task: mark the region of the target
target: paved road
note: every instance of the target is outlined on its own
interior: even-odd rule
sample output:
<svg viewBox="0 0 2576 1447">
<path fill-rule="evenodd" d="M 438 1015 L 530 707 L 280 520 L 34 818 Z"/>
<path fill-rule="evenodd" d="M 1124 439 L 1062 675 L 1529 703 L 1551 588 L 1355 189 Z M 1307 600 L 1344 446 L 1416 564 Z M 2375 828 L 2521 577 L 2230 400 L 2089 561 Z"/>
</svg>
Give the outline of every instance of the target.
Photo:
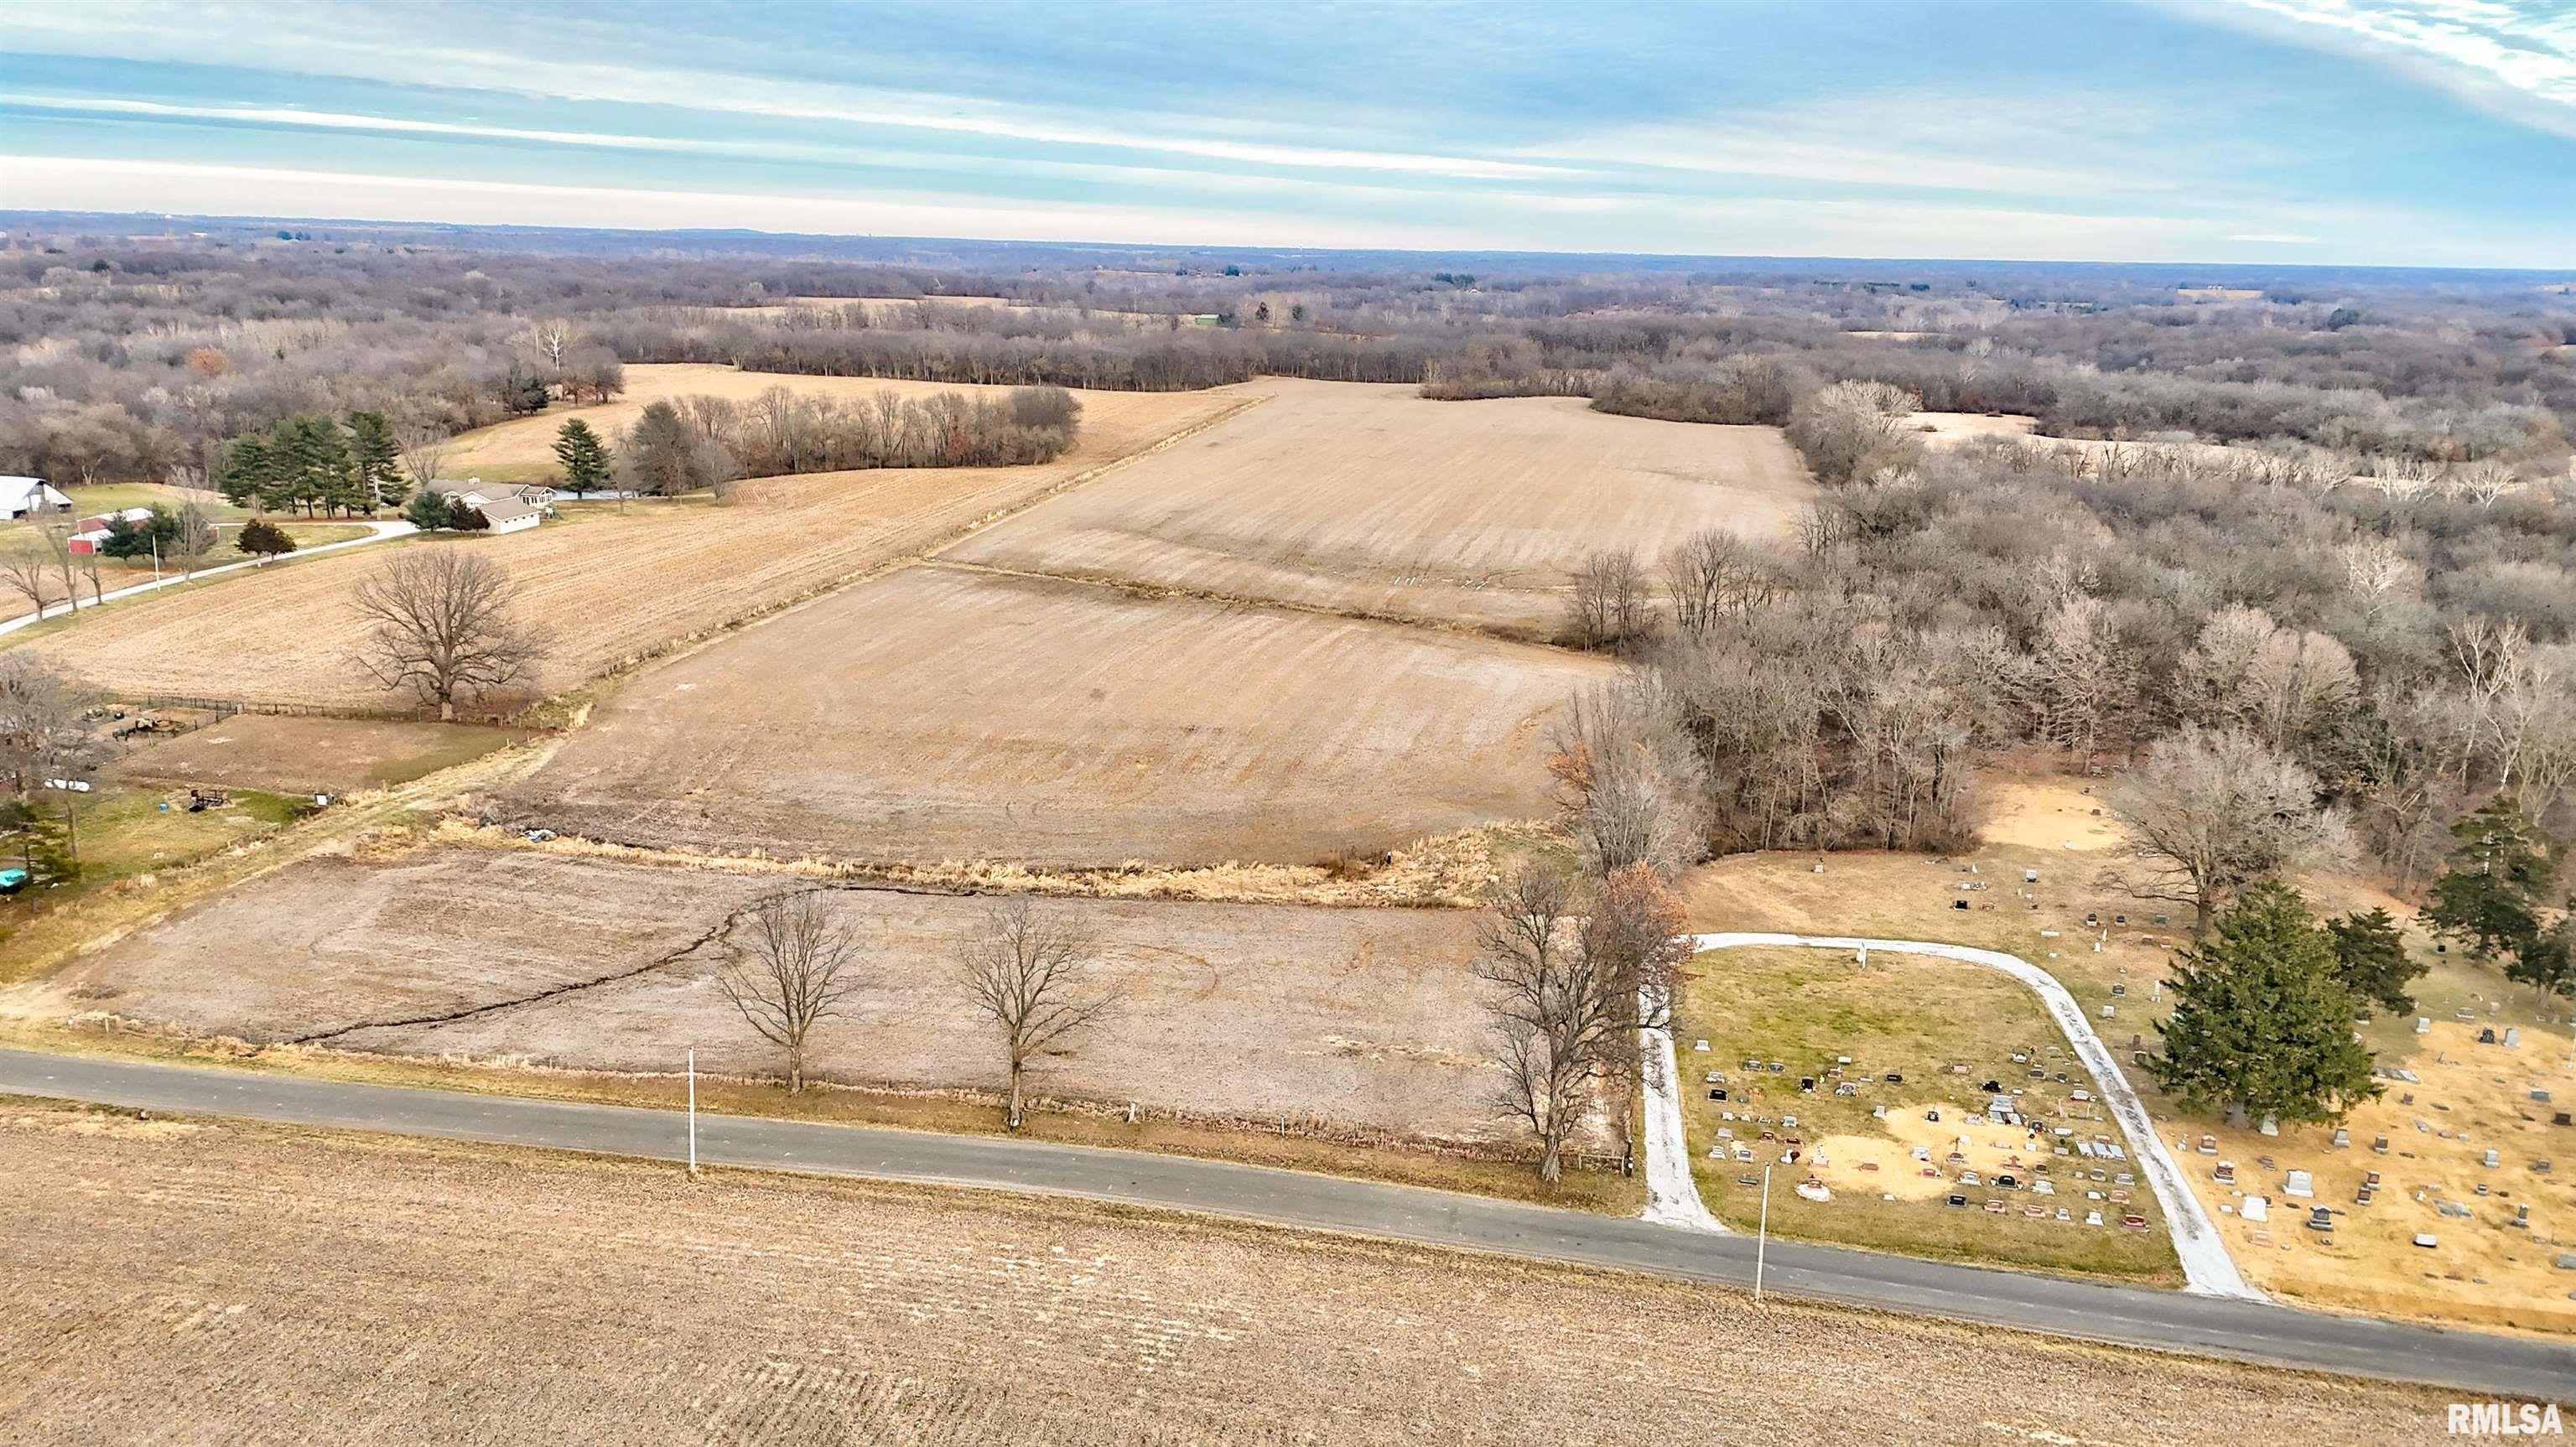
<svg viewBox="0 0 2576 1447">
<path fill-rule="evenodd" d="M 249 569 L 272 565 L 265 559 L 251 559 L 199 569 L 186 576 L 172 570 L 159 579 L 107 590 L 95 600 L 77 604 L 83 609 L 150 592 Z M 361 521 L 372 530 L 364 537 L 302 547 L 282 557 L 288 562 L 343 549 L 368 545 L 418 532 L 416 525 L 399 521 Z M 60 617 L 69 609 L 58 603 L 30 614 L 0 622 L 0 635 L 31 626 L 45 617 Z"/>
<path fill-rule="evenodd" d="M 701 1115 L 698 1147 L 702 1162 L 1082 1196 L 1735 1285 L 1752 1281 L 1754 1239 L 1394 1185 L 1170 1156 L 987 1138 Z M 2576 1347 L 2320 1314 L 2259 1303 L 2069 1281 L 1823 1247 L 1783 1244 L 1769 1248 L 1769 1291 L 2102 1340 L 2443 1385 L 2516 1398 L 2576 1402 Z M 0 1051 L 0 1092 L 301 1124 L 671 1160 L 686 1159 L 685 1125 L 677 1112 L 391 1087 L 17 1051 Z"/>
</svg>

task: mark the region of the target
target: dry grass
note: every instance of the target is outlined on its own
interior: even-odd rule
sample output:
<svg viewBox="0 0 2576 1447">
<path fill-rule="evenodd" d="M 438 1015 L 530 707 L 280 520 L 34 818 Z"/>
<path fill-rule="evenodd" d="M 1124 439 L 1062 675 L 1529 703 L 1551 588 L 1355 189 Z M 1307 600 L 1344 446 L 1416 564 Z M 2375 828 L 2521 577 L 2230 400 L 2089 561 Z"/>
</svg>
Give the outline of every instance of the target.
<svg viewBox="0 0 2576 1447">
<path fill-rule="evenodd" d="M 1335 850 L 1372 854 L 1466 827 L 1545 814 L 1544 721 L 1572 690 L 1608 676 L 1609 662 L 1460 634 L 929 566 L 850 588 L 638 677 L 599 708 L 549 765 L 508 796 L 511 817 L 595 839 L 673 849 L 919 863 L 1000 858 L 1047 866 L 1315 862 Z"/>
<path fill-rule="evenodd" d="M 624 394 L 609 403 L 583 406 L 553 405 L 538 413 L 464 433 L 449 442 L 442 469 L 447 475 L 513 482 L 549 481 L 561 473 L 553 448 L 563 423 L 579 417 L 614 448 L 619 434 L 632 427 L 649 404 L 703 394 L 742 402 L 778 386 L 802 395 L 849 401 L 867 400 L 884 391 L 911 399 L 946 392 L 1000 396 L 1011 389 L 968 384 L 748 372 L 723 364 L 675 363 L 628 365 Z M 1203 399 L 1209 394 L 1161 394 L 1081 391 L 1084 430 L 1127 437 L 1168 424 L 1193 395 Z"/>
<path fill-rule="evenodd" d="M 387 860 L 317 857 L 227 892 L 2 996 L 9 1010 L 47 1021 L 95 1011 L 199 1035 L 582 1070 L 665 1072 L 693 1046 L 704 1069 L 745 1077 L 779 1070 L 777 1052 L 752 1034 L 715 986 L 715 972 L 739 944 L 734 922 L 778 881 L 764 877 L 449 845 Z M 1293 1125 L 1350 1139 L 1510 1145 L 1509 1129 L 1486 1105 L 1485 1019 L 1469 969 L 1475 916 L 1462 912 L 1063 898 L 1042 906 L 1099 943 L 1091 983 L 1118 993 L 1117 1009 L 1062 1057 L 1038 1063 L 1032 1088 L 1052 1097 L 1199 1121 Z M 955 949 L 982 925 L 985 899 L 852 884 L 830 893 L 832 914 L 867 943 L 849 1010 L 817 1030 L 811 1072 L 842 1084 L 912 1091 L 989 1091 L 1003 1080 L 998 1045 L 956 978 Z"/>
<path fill-rule="evenodd" d="M 1059 499 L 949 550 L 957 560 L 1016 570 L 1103 579 L 1203 594 L 1279 601 L 1358 614 L 1462 622 L 1527 637 L 1555 629 L 1569 571 L 1592 550 L 1633 545 L 1651 559 L 1693 532 L 1717 527 L 1762 537 L 1785 532 L 1814 490 L 1777 429 L 1693 425 L 1592 413 L 1579 398 L 1513 399 L 1468 404 L 1426 401 L 1408 387 L 1272 380 L 1251 384 L 1274 400 L 1224 431 L 1197 438 L 1094 488 Z"/>
<path fill-rule="evenodd" d="M 2138 902 L 2099 882 L 2120 832 L 2098 809 L 2104 785 L 2041 777 L 1995 784 L 1985 846 L 1954 859 L 1859 853 L 1826 856 L 1765 854 L 1732 857 L 1694 871 L 1687 885 L 1691 927 L 1704 930 L 1769 930 L 1947 941 L 2013 952 L 2051 971 L 2084 1006 L 2171 1144 L 2188 1136 L 2183 1171 L 2250 1278 L 2290 1298 L 2426 1320 L 2570 1331 L 2576 1274 L 2554 1270 L 2556 1255 L 2576 1248 L 2576 1214 L 2561 1176 L 2533 1176 L 2529 1161 L 2557 1154 L 2558 1169 L 2573 1169 L 2576 1132 L 2544 1125 L 2553 1109 L 2528 1100 L 2533 1085 L 2576 1100 L 2565 1049 L 2567 1022 L 2559 1009 L 2535 1010 L 2526 993 L 2412 935 L 2434 971 L 2414 987 L 2421 1011 L 2437 1020 L 2435 1036 L 2417 1038 L 2406 1021 L 2378 1021 L 2364 1030 L 2383 1067 L 2415 1069 L 2425 1086 L 2390 1082 L 2388 1098 L 2355 1113 L 2353 1150 L 2333 1149 L 2329 1127 L 2285 1127 L 2278 1138 L 2228 1130 L 2215 1118 L 2181 1116 L 2132 1062 L 2132 1050 L 2154 1050 L 2169 1003 L 2157 998 L 2175 945 L 2188 943 L 2188 913 L 2173 905 Z M 2384 905 L 2406 920 L 2413 911 L 2367 882 L 2337 875 L 2300 881 L 2322 914 Z M 2327 1246 L 2278 1197 L 2282 1176 L 2293 1167 L 2315 1172 L 2319 1203 L 2347 1211 Z M 2441 1023 L 2465 1008 L 2483 1025 L 2523 1027 L 2521 1052 L 2465 1045 Z M 2260 1252 L 2234 1211 L 2245 1189 L 2272 1195 L 2276 1208 Z M 2474 1207 L 2473 1219 L 2439 1218 L 2413 1191 L 2433 1183 Z M 2371 1207 L 2352 1203 L 2361 1171 L 2377 1167 L 2386 1184 Z M 2240 1187 L 2218 1187 L 2212 1169 L 2222 1157 L 2237 1164 Z M 2430 1252 L 2406 1244 L 2416 1230 L 2434 1231 L 2442 1245 Z M 2514 1203 L 2532 1205 L 2532 1229 L 2509 1227 Z M 2475 1062 L 2467 1074 L 2441 1066 L 2436 1051 Z M 2372 1135 L 2391 1136 L 2390 1157 L 2369 1155 Z M 2417 1116 L 2460 1138 L 2414 1132 Z M 2219 1138 L 2217 1156 L 2197 1154 L 2202 1133 Z M 2477 1164 L 2490 1146 L 2503 1156 L 2495 1172 Z"/>
<path fill-rule="evenodd" d="M 1246 400 L 1235 392 L 1118 394 L 1087 409 L 1076 449 L 1053 463 L 1031 467 L 887 470 L 812 475 L 745 483 L 735 506 L 718 507 L 703 499 L 567 507 L 564 520 L 509 537 L 388 544 L 475 548 L 500 562 L 522 586 L 522 607 L 557 630 L 557 645 L 522 698 L 553 693 L 753 615 L 917 554 L 1181 432 L 1209 424 Z M 315 704 L 356 711 L 404 711 L 413 700 L 381 691 L 351 660 L 366 629 L 348 601 L 356 579 L 381 564 L 382 548 L 370 548 L 169 590 L 113 605 L 26 645 L 105 690 Z"/>
<path fill-rule="evenodd" d="M 1686 1121 L 1702 1197 L 1727 1222 L 1751 1230 L 1759 1213 L 1762 1167 L 1774 1164 L 1770 1225 L 1783 1235 L 1913 1254 L 2179 1284 L 2180 1276 L 2158 1206 L 2129 1163 L 2090 1161 L 2018 1128 L 1964 1123 L 1988 1104 L 1981 1084 L 1993 1079 L 2017 1095 L 2023 1114 L 2075 1129 L 2079 1139 L 2128 1143 L 2099 1100 L 2099 1090 L 2034 996 L 2010 978 L 1939 961 L 1882 955 L 1864 970 L 1848 956 L 1813 950 L 1740 949 L 1701 955 L 1687 970 L 1677 1009 Z M 1957 1185 L 1962 1170 L 2017 1176 L 2014 1190 Z M 1794 1192 L 1807 1179 L 1828 1187 L 1832 1199 L 1812 1202 Z M 1751 1161 L 1711 1159 L 1710 1150 L 1741 1145 L 1754 1153 Z M 1782 1074 L 1746 1072 L 1745 1059 L 1783 1062 Z M 2129 1212 L 2146 1218 L 2143 1230 L 2121 1226 Z M 1971 1198 L 1966 1209 L 1944 1204 L 1954 1191 Z M 2102 1211 L 2106 1225 L 2083 1225 L 2089 1210 Z M 1928 1164 L 1909 1155 L 1918 1144 L 1932 1150 Z M 2007 1203 L 2002 1216 L 1983 1209 L 1990 1198 Z M 1801 1159 L 1779 1163 L 1794 1138 Z M 1708 1099 L 1711 1088 L 1728 1090 L 1727 1102 Z M 2032 1189 L 2044 1176 L 2053 1194 Z"/>
<path fill-rule="evenodd" d="M 1602 1402 L 1579 1427 L 1583 1441 L 1659 1444 L 1724 1421 L 1730 1441 L 1800 1445 L 1820 1440 L 2238 1442 L 2250 1436 L 2380 1444 L 2438 1436 L 2438 1394 L 1782 1302 L 1755 1310 L 1736 1292 L 1080 1203 L 717 1171 L 694 1183 L 670 1167 L 230 1124 L 152 1123 L 30 1105 L 0 1115 L 0 1147 L 19 1170 L 0 1252 L 17 1304 L 0 1322 L 0 1415 L 31 1440 L 631 1441 L 635 1440 L 1178 1443 L 1523 1442 L 1565 1435 L 1567 1402 Z"/>
<path fill-rule="evenodd" d="M 176 736 L 143 742 L 117 759 L 108 771 L 117 777 L 272 790 L 285 794 L 347 793 L 409 781 L 531 737 L 527 731 L 431 722 L 375 721 L 246 714 L 220 718 Z"/>
</svg>

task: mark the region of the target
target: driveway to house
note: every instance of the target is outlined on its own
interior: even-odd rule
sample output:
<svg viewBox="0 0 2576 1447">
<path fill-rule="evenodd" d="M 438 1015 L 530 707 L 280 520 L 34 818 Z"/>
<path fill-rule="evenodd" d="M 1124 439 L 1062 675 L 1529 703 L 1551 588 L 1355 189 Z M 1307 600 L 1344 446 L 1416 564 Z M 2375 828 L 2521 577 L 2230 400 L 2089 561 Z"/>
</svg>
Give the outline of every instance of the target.
<svg viewBox="0 0 2576 1447">
<path fill-rule="evenodd" d="M 709 1165 L 861 1176 L 946 1186 L 1066 1195 L 1742 1287 L 1753 1279 L 1755 1242 L 1749 1237 L 1378 1182 L 1123 1150 L 754 1118 L 699 1115 L 697 1157 Z M 2561 1343 L 2302 1311 L 2262 1302 L 2111 1285 L 1786 1242 L 1770 1246 L 1764 1284 L 1771 1292 L 2106 1342 L 2439 1385 L 2521 1399 L 2576 1402 L 2576 1349 Z M 319 1080 L 251 1071 L 0 1050 L 0 1092 L 126 1107 L 685 1162 L 689 1131 L 682 1112 Z"/>
<path fill-rule="evenodd" d="M 270 565 L 268 559 L 250 559 L 199 570 L 190 576 L 173 575 L 104 592 L 96 601 L 79 605 L 88 608 L 164 588 Z M 282 555 L 287 562 L 348 548 L 364 546 L 415 533 L 419 530 L 413 523 L 398 521 L 367 521 L 363 524 L 371 529 L 369 536 L 299 548 L 292 554 Z M 41 611 L 0 622 L 0 636 L 29 626 L 44 618 L 61 616 L 69 610 L 65 605 L 55 605 Z"/>
</svg>

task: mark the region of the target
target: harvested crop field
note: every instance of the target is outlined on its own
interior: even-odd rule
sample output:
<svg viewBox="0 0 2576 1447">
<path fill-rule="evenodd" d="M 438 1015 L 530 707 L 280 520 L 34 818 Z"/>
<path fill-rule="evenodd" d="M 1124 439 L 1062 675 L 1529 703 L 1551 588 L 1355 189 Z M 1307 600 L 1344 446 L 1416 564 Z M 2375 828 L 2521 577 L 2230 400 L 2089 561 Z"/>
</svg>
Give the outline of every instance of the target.
<svg viewBox="0 0 2576 1447">
<path fill-rule="evenodd" d="M 121 756 L 108 768 L 113 777 L 262 789 L 288 794 L 343 793 L 407 781 L 530 737 L 529 731 L 460 724 L 242 714 L 223 718 L 171 737 L 145 742 Z"/>
<path fill-rule="evenodd" d="M 691 637 L 940 544 L 983 521 L 1178 433 L 1210 423 L 1245 401 L 1237 390 L 1195 393 L 1088 395 L 1075 450 L 1049 464 L 1007 468 L 889 469 L 765 479 L 743 484 L 732 507 L 699 499 L 567 505 L 558 521 L 512 536 L 393 543 L 233 575 L 109 605 L 65 628 L 24 644 L 112 695 L 185 695 L 387 712 L 408 712 L 415 701 L 380 690 L 351 660 L 366 629 L 350 608 L 350 590 L 393 547 L 462 547 L 486 551 L 521 583 L 524 610 L 556 630 L 556 648 L 513 700 L 552 693 Z"/>
<path fill-rule="evenodd" d="M 718 1171 L 694 1183 L 669 1166 L 218 1122 L 154 1121 L 31 1105 L 0 1107 L 0 1150 L 13 1164 L 13 1229 L 0 1237 L 13 1308 L 0 1316 L 0 1420 L 24 1441 L 636 1442 L 1187 1443 L 1535 1442 L 1664 1443 L 1722 1428 L 1729 1442 L 1804 1446 L 1820 1441 L 2172 1443 L 2437 1441 L 2440 1394 L 1785 1302 L 1754 1308 L 1736 1292 L 1059 1200 Z M 1569 1428 L 1568 1402 L 1600 1403 Z"/>
<path fill-rule="evenodd" d="M 1010 858 L 1036 865 L 1309 863 L 1337 851 L 1363 856 L 1476 824 L 1546 814 L 1550 790 L 1542 759 L 1546 718 L 1573 690 L 1611 675 L 1605 661 L 1467 635 L 928 565 L 846 589 L 633 679 L 507 800 L 513 818 L 593 839 L 693 851 L 902 862 Z"/>
<path fill-rule="evenodd" d="M 667 1072 L 693 1046 L 703 1070 L 765 1077 L 780 1066 L 715 987 L 736 915 L 783 882 L 771 877 L 446 845 L 377 864 L 341 857 L 311 859 L 224 894 L 4 996 L 8 1010 L 60 1017 L 84 1009 L 263 1043 L 324 1037 L 334 1046 L 409 1055 L 454 1055 L 625 1071 Z M 1485 1105 L 1484 1023 L 1469 970 L 1475 920 L 1469 912 L 1071 899 L 1041 903 L 1099 942 L 1120 1008 L 1070 1056 L 1034 1067 L 1035 1091 L 1202 1117 L 1329 1122 L 1357 1133 L 1461 1140 L 1494 1138 L 1506 1129 Z M 817 1030 L 815 1073 L 843 1084 L 982 1089 L 1002 1083 L 997 1036 L 970 1013 L 952 961 L 955 944 L 980 926 L 991 901 L 970 896 L 844 887 L 830 892 L 836 916 L 857 922 L 868 982 L 841 1017 Z M 461 1016 L 443 1023 L 371 1027 L 370 1022 Z"/>
<path fill-rule="evenodd" d="M 1216 595 L 1274 600 L 1370 615 L 1463 622 L 1528 637 L 1553 631 L 1570 570 L 1594 550 L 1631 545 L 1651 559 L 1694 532 L 1718 527 L 1761 538 L 1786 532 L 1814 489 L 1778 430 L 1668 422 L 1595 413 L 1576 397 L 1430 402 L 1408 387 L 1270 379 L 1246 385 L 1272 400 L 1227 428 L 1179 445 L 1103 484 L 1060 498 L 949 550 L 954 559 L 1003 568 L 1120 581 Z"/>
</svg>

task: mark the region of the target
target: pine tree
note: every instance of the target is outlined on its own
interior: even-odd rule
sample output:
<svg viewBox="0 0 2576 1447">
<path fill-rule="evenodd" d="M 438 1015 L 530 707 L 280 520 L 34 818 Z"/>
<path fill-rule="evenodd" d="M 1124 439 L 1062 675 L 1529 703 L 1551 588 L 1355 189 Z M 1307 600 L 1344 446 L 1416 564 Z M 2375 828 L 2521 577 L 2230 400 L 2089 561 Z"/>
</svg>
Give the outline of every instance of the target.
<svg viewBox="0 0 2576 1447">
<path fill-rule="evenodd" d="M 2576 995 L 2576 895 L 2571 895 L 2563 904 L 2561 917 L 2553 926 L 2536 932 L 2516 949 L 2516 958 L 2504 969 L 2508 979 L 2546 994 Z"/>
<path fill-rule="evenodd" d="M 406 520 L 425 532 L 448 528 L 451 524 L 450 500 L 445 494 L 425 490 L 411 495 L 402 512 Z"/>
<path fill-rule="evenodd" d="M 402 506 L 409 489 L 400 464 L 400 448 L 383 414 L 373 411 L 354 411 L 348 415 L 350 446 L 356 479 L 357 505 L 371 515 L 380 510 Z"/>
<path fill-rule="evenodd" d="M 274 489 L 279 462 L 267 434 L 254 434 L 234 439 L 227 448 L 216 480 L 218 489 L 229 503 L 246 508 Z"/>
<path fill-rule="evenodd" d="M 2180 952 L 2172 988 L 2177 1004 L 2165 1028 L 2164 1049 L 2149 1064 L 2154 1077 L 2189 1110 L 2225 1107 L 2234 1114 L 2313 1122 L 2338 1119 L 2352 1106 L 2376 1095 L 2370 1052 L 2354 1037 L 2355 999 L 2339 980 L 2332 938 L 2317 925 L 2296 891 L 2268 881 L 2250 888 L 2221 918 L 2211 942 Z"/>
<path fill-rule="evenodd" d="M 607 447 L 583 419 L 575 418 L 564 422 L 553 450 L 563 468 L 563 486 L 577 498 L 607 485 L 613 468 Z"/>
<path fill-rule="evenodd" d="M 2516 954 L 2540 933 L 2539 912 L 2552 872 L 2544 841 L 2504 796 L 2500 795 L 2453 827 L 2456 846 L 2444 872 L 2432 887 L 2432 903 L 2423 913 L 2424 920 L 2445 935 L 2466 944 L 2469 957 L 2484 962 Z"/>
<path fill-rule="evenodd" d="M 2367 912 L 2350 914 L 2328 923 L 2340 979 L 2359 1004 L 2375 1003 L 2392 1014 L 2403 1015 L 2413 1011 L 2414 1002 L 2406 987 L 2426 971 L 2426 965 L 2410 958 L 2395 919 L 2382 907 Z"/>
</svg>

